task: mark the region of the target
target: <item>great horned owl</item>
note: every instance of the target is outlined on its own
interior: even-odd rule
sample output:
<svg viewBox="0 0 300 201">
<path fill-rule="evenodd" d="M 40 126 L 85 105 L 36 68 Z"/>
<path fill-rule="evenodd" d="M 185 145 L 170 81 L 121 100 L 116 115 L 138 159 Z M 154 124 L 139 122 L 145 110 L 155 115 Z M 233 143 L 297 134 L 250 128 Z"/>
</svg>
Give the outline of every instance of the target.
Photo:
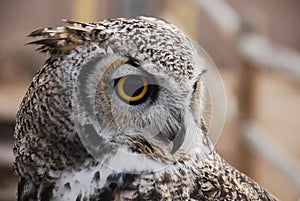
<svg viewBox="0 0 300 201">
<path fill-rule="evenodd" d="M 83 23 L 68 21 L 66 26 L 37 30 L 29 35 L 43 38 L 31 43 L 39 45 L 39 51 L 50 53 L 50 57 L 36 74 L 23 100 L 17 115 L 14 150 L 15 156 L 14 169 L 20 177 L 17 196 L 19 201 L 48 200 L 181 200 L 277 200 L 273 196 L 245 175 L 232 167 L 217 154 L 208 136 L 203 114 L 205 102 L 205 90 L 202 75 L 206 70 L 207 66 L 189 38 L 173 25 L 163 20 L 149 17 L 140 17 L 130 19 L 118 18 L 95 23 Z"/>
</svg>

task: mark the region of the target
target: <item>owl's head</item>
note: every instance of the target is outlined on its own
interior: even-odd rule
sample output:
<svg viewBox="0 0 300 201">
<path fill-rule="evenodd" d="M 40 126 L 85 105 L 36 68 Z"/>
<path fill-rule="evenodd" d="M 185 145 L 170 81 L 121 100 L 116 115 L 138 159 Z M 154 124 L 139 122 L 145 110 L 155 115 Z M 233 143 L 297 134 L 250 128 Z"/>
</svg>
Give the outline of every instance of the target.
<svg viewBox="0 0 300 201">
<path fill-rule="evenodd" d="M 48 36 L 48 40 L 52 38 L 51 45 L 41 40 L 34 43 L 44 44 L 39 49 L 43 51 L 49 51 L 56 55 L 62 55 L 59 60 L 65 59 L 66 70 L 64 80 L 71 92 L 72 117 L 77 133 L 86 149 L 97 159 L 113 166 L 113 158 L 126 158 L 130 164 L 142 156 L 146 161 L 153 161 L 153 165 L 166 165 L 198 155 L 208 155 L 213 149 L 206 135 L 206 128 L 204 118 L 204 107 L 206 100 L 205 92 L 207 87 L 204 78 L 204 74 L 211 63 L 205 53 L 199 54 L 199 48 L 195 47 L 192 41 L 179 29 L 167 22 L 159 19 L 147 17 L 141 17 L 132 19 L 126 19 L 122 18 L 87 24 L 81 23 L 69 22 L 69 26 L 52 29 L 45 29 L 32 33 L 32 36 L 39 35 Z M 132 156 L 133 161 L 129 161 Z"/>
</svg>

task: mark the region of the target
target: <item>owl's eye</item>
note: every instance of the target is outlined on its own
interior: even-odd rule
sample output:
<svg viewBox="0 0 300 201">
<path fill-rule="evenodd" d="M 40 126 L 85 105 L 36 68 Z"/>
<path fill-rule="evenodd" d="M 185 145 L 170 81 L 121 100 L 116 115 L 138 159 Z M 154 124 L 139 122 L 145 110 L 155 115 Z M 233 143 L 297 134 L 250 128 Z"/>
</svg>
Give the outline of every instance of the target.
<svg viewBox="0 0 300 201">
<path fill-rule="evenodd" d="M 127 103 L 131 105 L 136 105 L 145 102 L 149 96 L 152 92 L 153 86 L 149 80 L 149 79 L 143 76 L 137 75 L 130 75 L 119 78 L 115 82 L 115 89 L 116 93 L 120 99 Z"/>
</svg>

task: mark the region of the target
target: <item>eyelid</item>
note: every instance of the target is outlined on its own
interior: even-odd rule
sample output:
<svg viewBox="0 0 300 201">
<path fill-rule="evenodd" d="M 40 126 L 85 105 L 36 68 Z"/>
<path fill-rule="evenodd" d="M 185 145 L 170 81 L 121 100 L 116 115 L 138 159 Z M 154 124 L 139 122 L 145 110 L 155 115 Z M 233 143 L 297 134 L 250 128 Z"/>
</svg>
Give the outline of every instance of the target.
<svg viewBox="0 0 300 201">
<path fill-rule="evenodd" d="M 115 80 L 120 78 L 123 77 L 131 75 L 138 75 L 146 77 L 147 76 L 146 72 L 139 68 L 137 68 L 133 66 L 128 64 L 123 64 L 125 65 L 122 65 L 116 69 L 113 73 L 111 77 L 111 80 Z"/>
</svg>

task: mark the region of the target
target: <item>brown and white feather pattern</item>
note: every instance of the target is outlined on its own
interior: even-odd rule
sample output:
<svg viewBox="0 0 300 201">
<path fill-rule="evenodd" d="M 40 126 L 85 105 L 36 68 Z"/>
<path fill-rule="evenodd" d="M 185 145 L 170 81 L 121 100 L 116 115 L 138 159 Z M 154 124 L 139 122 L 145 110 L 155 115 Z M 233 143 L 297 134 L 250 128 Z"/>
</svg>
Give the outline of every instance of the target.
<svg viewBox="0 0 300 201">
<path fill-rule="evenodd" d="M 85 23 L 66 21 L 67 26 L 41 29 L 33 32 L 28 36 L 41 38 L 29 44 L 37 44 L 40 51 L 50 53 L 50 57 L 42 68 L 36 74 L 23 100 L 17 115 L 14 150 L 15 156 L 14 168 L 20 178 L 17 196 L 19 201 L 50 200 L 70 200 L 74 201 L 93 200 L 225 200 L 249 200 L 265 201 L 277 199 L 248 177 L 231 166 L 216 153 L 207 135 L 204 123 L 195 118 L 200 114 L 194 116 L 193 112 L 204 112 L 190 109 L 195 105 L 193 97 L 199 86 L 198 78 L 206 69 L 198 65 L 193 44 L 178 28 L 160 19 L 144 17 L 129 19 L 122 18 L 107 20 L 96 23 Z M 173 119 L 175 124 L 178 118 L 176 111 L 184 111 L 186 121 L 185 138 L 180 148 L 174 153 L 161 147 L 167 143 L 172 143 L 175 137 L 170 135 L 171 130 L 179 129 L 179 125 L 172 125 L 168 122 L 169 127 L 162 129 L 157 139 L 150 140 L 144 136 L 142 131 L 134 134 L 114 133 L 110 137 L 104 136 L 102 146 L 112 143 L 131 153 L 139 160 L 140 155 L 145 155 L 144 162 L 123 158 L 120 152 L 107 153 L 107 164 L 116 166 L 119 170 L 113 170 L 94 158 L 82 143 L 78 136 L 72 111 L 75 106 L 72 100 L 73 88 L 78 79 L 79 74 L 89 66 L 89 62 L 96 59 L 100 60 L 98 65 L 107 65 L 105 74 L 99 83 L 96 106 L 99 110 L 98 119 L 107 130 L 117 129 L 112 125 L 113 119 L 110 112 L 112 108 L 111 97 L 106 95 L 108 77 L 124 63 L 140 66 L 147 64 L 152 64 L 151 73 L 164 73 L 168 78 L 166 82 L 171 82 L 170 87 L 176 85 L 173 92 L 178 94 L 159 97 L 157 101 L 166 101 L 161 105 L 154 101 L 153 105 L 163 109 L 153 110 L 155 118 L 168 114 Z M 129 117 L 119 111 L 116 118 L 120 118 L 125 124 L 134 122 L 141 126 L 146 123 L 147 118 L 143 116 L 143 110 L 133 114 Z M 159 119 L 148 119 L 151 124 L 159 124 Z M 158 171 L 154 171 L 156 167 L 165 167 Z M 87 80 L 97 76 L 97 72 L 92 75 Z M 163 114 L 159 115 L 160 110 L 164 110 Z M 165 103 L 168 107 L 163 107 Z"/>
</svg>

